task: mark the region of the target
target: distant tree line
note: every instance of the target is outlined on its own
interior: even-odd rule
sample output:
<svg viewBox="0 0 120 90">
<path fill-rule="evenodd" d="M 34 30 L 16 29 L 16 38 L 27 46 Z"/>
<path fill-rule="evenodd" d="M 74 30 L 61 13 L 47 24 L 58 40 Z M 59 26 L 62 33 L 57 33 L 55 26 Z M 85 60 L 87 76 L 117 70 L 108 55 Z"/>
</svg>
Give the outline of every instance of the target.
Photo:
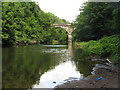
<svg viewBox="0 0 120 90">
<path fill-rule="evenodd" d="M 74 40 L 77 41 L 82 41 L 97 40 L 101 38 L 106 36 L 110 36 L 115 34 L 119 34 L 120 32 L 120 2 L 110 2 L 112 3 L 108 2 L 88 2 L 84 4 L 83 7 L 80 8 L 80 13 L 77 17 L 76 21 L 74 22 L 74 26 L 76 29 L 74 32 Z"/>
<path fill-rule="evenodd" d="M 55 41 L 57 41 L 59 43 L 66 43 L 67 38 L 66 31 L 62 29 L 58 28 L 53 28 L 55 27 L 51 24 L 55 23 L 64 24 L 69 22 L 65 21 L 67 20 L 61 19 L 57 17 L 53 14 L 49 12 L 50 13 L 45 13 L 45 12 L 41 10 L 37 3 L 33 2 L 3 2 L 2 5 L 2 44 L 5 45 L 11 45 L 9 46 L 18 45 L 27 44 L 40 43 L 49 44 Z"/>
</svg>

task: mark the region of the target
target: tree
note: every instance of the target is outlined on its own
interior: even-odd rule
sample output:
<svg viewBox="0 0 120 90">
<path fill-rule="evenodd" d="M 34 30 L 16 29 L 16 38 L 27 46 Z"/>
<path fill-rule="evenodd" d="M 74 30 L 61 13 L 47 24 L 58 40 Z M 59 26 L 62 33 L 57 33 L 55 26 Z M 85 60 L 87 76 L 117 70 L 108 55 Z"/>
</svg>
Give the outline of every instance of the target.
<svg viewBox="0 0 120 90">
<path fill-rule="evenodd" d="M 22 44 L 37 43 L 51 43 L 53 42 L 51 41 L 56 39 L 60 42 L 66 40 L 65 31 L 61 31 L 62 29 L 59 31 L 58 29 L 54 30 L 56 29 L 51 25 L 54 23 L 63 24 L 67 23 L 67 21 L 63 19 L 58 18 L 58 17 L 51 13 L 46 13 L 40 9 L 40 7 L 34 2 L 3 2 L 2 7 L 3 8 L 2 13 L 2 21 L 3 19 L 2 26 L 2 37 L 3 45 L 12 45 L 10 46 Z M 55 36 L 57 33 L 58 37 Z M 55 33 L 55 35 L 52 34 Z"/>
<path fill-rule="evenodd" d="M 82 41 L 97 40 L 105 36 L 109 36 L 115 34 L 117 34 L 119 32 L 116 25 L 120 24 L 118 23 L 119 19 L 116 23 L 116 21 L 120 15 L 119 16 L 118 12 L 120 9 L 118 8 L 119 4 L 119 3 L 115 2 L 117 3 L 113 3 L 99 2 L 87 2 L 87 4 L 86 2 L 81 10 L 80 8 L 80 13 L 77 17 L 76 21 L 74 23 L 74 27 L 75 25 L 76 29 L 74 33 L 74 38 L 77 42 L 77 40 L 80 41 Z"/>
</svg>

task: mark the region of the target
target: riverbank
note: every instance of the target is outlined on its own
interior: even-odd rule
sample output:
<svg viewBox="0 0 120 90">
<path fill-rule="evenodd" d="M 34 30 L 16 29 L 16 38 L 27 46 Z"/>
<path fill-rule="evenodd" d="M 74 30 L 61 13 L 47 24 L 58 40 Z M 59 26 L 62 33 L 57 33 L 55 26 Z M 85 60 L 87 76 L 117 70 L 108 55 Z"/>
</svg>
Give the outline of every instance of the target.
<svg viewBox="0 0 120 90">
<path fill-rule="evenodd" d="M 119 72 L 118 67 L 120 62 L 119 59 L 120 58 L 118 52 L 118 50 L 119 40 L 117 35 L 112 35 L 114 36 L 105 37 L 101 39 L 96 41 L 92 40 L 87 42 L 83 42 L 77 43 L 75 45 L 76 48 L 80 48 L 85 53 L 82 53 L 86 55 L 86 57 L 83 57 L 83 60 L 89 60 L 90 62 L 94 62 L 99 61 L 100 63 L 95 65 L 95 66 L 92 70 L 91 75 L 88 75 L 88 76 L 84 78 L 79 80 L 74 80 L 69 82 L 63 83 L 65 84 L 57 85 L 54 89 L 56 90 L 60 88 L 118 88 L 118 76 Z"/>
<path fill-rule="evenodd" d="M 77 43 L 76 41 L 75 46 L 76 48 L 80 48 L 85 51 L 88 55 L 88 56 L 97 55 L 104 58 L 109 58 L 113 64 L 120 64 L 120 57 L 118 49 L 119 47 L 119 36 L 117 35 L 114 35 L 110 36 L 104 37 L 96 41 L 95 40 L 91 40 L 87 42 L 81 42 Z"/>
<path fill-rule="evenodd" d="M 32 41 L 30 42 L 26 42 L 18 43 L 11 45 L 13 44 L 9 45 L 2 44 L 1 43 L 2 47 L 21 47 L 31 45 L 67 45 L 67 43 L 59 43 L 51 42 L 53 43 L 48 42 L 42 43 L 36 41 Z"/>
<path fill-rule="evenodd" d="M 53 89 L 56 90 L 60 88 L 117 88 L 119 87 L 118 84 L 119 86 L 118 81 L 118 74 L 119 72 L 118 67 L 119 66 L 108 63 L 104 63 L 106 64 L 96 64 L 96 66 L 94 67 L 92 72 L 90 73 L 92 74 L 84 78 L 83 79 L 70 81 L 60 85 L 58 85 Z"/>
</svg>

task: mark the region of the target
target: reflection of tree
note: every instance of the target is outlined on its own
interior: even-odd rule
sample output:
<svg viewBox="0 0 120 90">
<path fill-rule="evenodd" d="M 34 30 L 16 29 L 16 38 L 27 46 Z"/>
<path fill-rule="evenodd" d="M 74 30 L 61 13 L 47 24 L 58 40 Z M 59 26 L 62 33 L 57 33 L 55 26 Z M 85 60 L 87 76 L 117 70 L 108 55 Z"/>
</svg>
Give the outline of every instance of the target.
<svg viewBox="0 0 120 90">
<path fill-rule="evenodd" d="M 89 57 L 89 55 L 88 51 L 84 50 L 80 48 L 76 49 L 74 49 L 73 53 L 74 51 L 74 56 L 73 54 L 74 58 L 75 59 L 84 59 L 88 57 Z"/>
<path fill-rule="evenodd" d="M 70 60 L 73 60 L 73 57 L 74 57 L 74 62 L 75 62 L 77 69 L 81 74 L 84 74 L 84 76 L 86 76 L 90 74 L 91 71 L 92 71 L 92 68 L 93 68 L 94 64 L 90 62 L 90 61 L 84 60 L 88 56 L 88 54 L 82 50 L 80 49 L 76 49 L 76 50 L 74 50 L 72 49 L 72 43 L 68 43 L 68 57 Z M 75 54 L 73 55 L 73 54 Z M 73 53 L 74 52 L 74 53 Z M 79 60 L 78 59 L 79 59 Z M 80 60 L 81 59 L 81 60 Z"/>
<path fill-rule="evenodd" d="M 87 60 L 86 61 L 86 57 L 88 57 L 88 53 L 84 51 L 81 49 L 74 49 L 73 53 L 74 51 L 74 55 L 72 56 L 74 56 L 74 60 L 78 71 L 85 76 L 87 76 L 91 73 L 92 69 L 93 68 L 95 64 L 94 63 Z"/>
<path fill-rule="evenodd" d="M 92 71 L 93 66 L 94 68 L 94 64 L 87 61 L 76 61 L 76 63 L 75 63 L 78 71 L 85 76 L 88 76 Z"/>
<path fill-rule="evenodd" d="M 57 65 L 58 65 L 59 62 L 57 60 L 53 59 L 55 57 L 48 54 L 43 54 L 39 51 L 41 51 L 41 48 L 37 47 L 35 49 L 35 46 L 31 47 L 33 46 L 27 46 L 29 47 L 21 48 L 15 48 L 3 49 L 3 73 L 2 71 L 3 75 L 3 88 L 32 88 L 32 85 L 36 84 L 36 81 L 39 81 L 41 75 Z"/>
</svg>

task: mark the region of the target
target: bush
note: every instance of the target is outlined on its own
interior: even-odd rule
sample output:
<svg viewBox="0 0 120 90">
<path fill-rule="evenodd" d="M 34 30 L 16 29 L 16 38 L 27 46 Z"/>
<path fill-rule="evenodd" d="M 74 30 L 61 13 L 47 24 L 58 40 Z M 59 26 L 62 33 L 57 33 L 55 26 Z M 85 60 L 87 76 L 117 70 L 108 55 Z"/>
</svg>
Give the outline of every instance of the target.
<svg viewBox="0 0 120 90">
<path fill-rule="evenodd" d="M 118 55 L 119 51 L 118 53 L 119 40 L 118 35 L 113 35 L 111 36 L 105 37 L 97 41 L 93 41 L 93 40 L 86 42 L 81 42 L 80 45 L 83 49 L 88 51 L 89 55 L 93 55 L 93 54 L 102 56 L 103 57 L 107 57 L 111 58 L 112 62 L 115 63 L 119 63 L 120 61 L 120 56 Z"/>
</svg>

